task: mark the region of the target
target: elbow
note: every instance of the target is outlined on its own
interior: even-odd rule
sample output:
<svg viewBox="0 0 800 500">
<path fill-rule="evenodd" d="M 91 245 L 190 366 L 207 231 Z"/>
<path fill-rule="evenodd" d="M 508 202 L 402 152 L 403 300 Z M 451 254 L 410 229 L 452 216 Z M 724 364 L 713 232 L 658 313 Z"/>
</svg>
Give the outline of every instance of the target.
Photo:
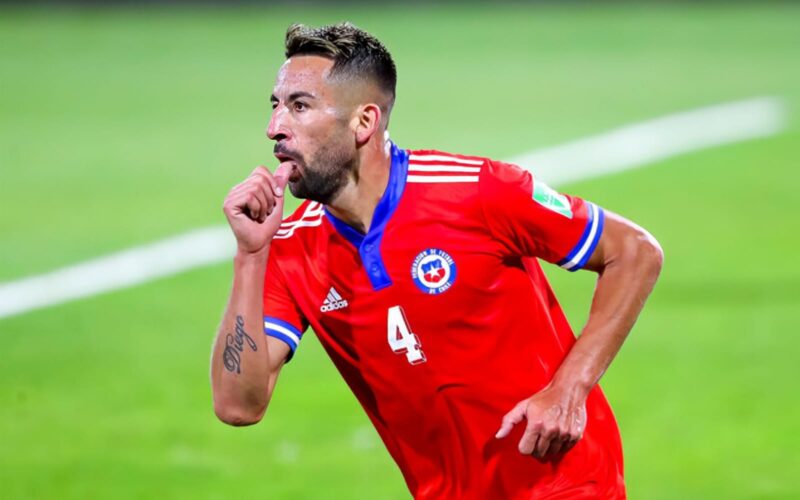
<svg viewBox="0 0 800 500">
<path fill-rule="evenodd" d="M 663 266 L 664 258 L 664 253 L 662 248 L 658 241 L 647 231 L 641 228 L 637 231 L 636 238 L 636 260 L 645 274 L 651 276 L 655 280 L 660 273 Z"/>
<path fill-rule="evenodd" d="M 228 404 L 216 401 L 214 403 L 214 410 L 218 419 L 224 423 L 229 425 L 239 427 L 253 425 L 261 421 L 266 411 L 266 404 L 248 406 L 236 404 Z"/>
</svg>

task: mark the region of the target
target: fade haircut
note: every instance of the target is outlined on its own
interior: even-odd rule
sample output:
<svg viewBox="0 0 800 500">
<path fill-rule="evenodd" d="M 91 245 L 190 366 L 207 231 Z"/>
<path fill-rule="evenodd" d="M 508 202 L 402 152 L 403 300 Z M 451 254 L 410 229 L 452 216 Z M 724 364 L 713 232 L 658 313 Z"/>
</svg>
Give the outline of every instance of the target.
<svg viewBox="0 0 800 500">
<path fill-rule="evenodd" d="M 296 55 L 314 55 L 331 59 L 334 63 L 330 73 L 330 77 L 336 77 L 372 80 L 390 99 L 384 112 L 389 112 L 394 102 L 397 76 L 394 62 L 388 50 L 378 39 L 348 22 L 313 28 L 300 24 L 292 24 L 286 32 L 285 45 L 285 55 L 287 59 Z"/>
</svg>

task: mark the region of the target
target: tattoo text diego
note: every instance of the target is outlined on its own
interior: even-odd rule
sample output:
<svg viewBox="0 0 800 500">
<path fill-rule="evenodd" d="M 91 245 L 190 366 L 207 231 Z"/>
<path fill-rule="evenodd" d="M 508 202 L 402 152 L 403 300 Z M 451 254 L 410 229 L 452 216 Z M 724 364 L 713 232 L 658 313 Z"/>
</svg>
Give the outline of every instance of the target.
<svg viewBox="0 0 800 500">
<path fill-rule="evenodd" d="M 227 334 L 226 340 L 226 344 L 223 355 L 223 360 L 225 368 L 230 372 L 241 373 L 241 354 L 244 350 L 245 342 L 253 352 L 257 351 L 257 344 L 248 334 L 244 328 L 244 321 L 241 315 L 236 315 L 236 325 L 234 334 Z"/>
</svg>

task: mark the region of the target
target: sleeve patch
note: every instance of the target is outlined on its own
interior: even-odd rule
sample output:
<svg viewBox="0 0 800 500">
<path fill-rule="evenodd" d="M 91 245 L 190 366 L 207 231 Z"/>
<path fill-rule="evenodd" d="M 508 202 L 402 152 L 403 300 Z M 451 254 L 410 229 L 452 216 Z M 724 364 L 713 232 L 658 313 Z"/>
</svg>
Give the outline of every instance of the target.
<svg viewBox="0 0 800 500">
<path fill-rule="evenodd" d="M 569 200 L 563 195 L 554 190 L 544 183 L 538 180 L 534 182 L 533 199 L 542 206 L 550 210 L 566 217 L 572 220 L 573 215 Z"/>
</svg>

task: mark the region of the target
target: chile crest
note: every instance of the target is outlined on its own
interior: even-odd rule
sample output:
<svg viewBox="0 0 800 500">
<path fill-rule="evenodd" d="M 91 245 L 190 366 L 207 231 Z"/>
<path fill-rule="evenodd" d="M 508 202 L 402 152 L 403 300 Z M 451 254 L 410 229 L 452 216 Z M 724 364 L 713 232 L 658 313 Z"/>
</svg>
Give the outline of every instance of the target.
<svg viewBox="0 0 800 500">
<path fill-rule="evenodd" d="M 445 292 L 452 287 L 456 277 L 456 264 L 452 257 L 446 252 L 440 249 L 430 248 L 419 253 L 414 260 L 411 269 L 412 278 L 419 289 L 428 294 L 437 294 Z"/>
</svg>

